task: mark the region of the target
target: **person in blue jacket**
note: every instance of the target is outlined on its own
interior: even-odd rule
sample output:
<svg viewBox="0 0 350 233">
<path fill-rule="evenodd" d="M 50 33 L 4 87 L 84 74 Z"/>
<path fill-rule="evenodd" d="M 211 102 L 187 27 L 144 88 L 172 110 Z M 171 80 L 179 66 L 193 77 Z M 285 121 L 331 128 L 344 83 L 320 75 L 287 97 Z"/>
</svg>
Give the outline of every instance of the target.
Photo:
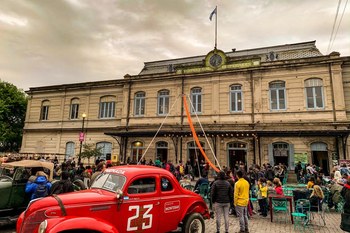
<svg viewBox="0 0 350 233">
<path fill-rule="evenodd" d="M 48 182 L 47 175 L 42 171 L 38 171 L 36 174 L 36 178 L 34 183 L 28 181 L 26 185 L 25 192 L 28 193 L 32 193 L 31 198 L 31 200 L 38 198 L 44 197 L 48 196 L 50 188 L 52 186 L 50 182 Z"/>
</svg>

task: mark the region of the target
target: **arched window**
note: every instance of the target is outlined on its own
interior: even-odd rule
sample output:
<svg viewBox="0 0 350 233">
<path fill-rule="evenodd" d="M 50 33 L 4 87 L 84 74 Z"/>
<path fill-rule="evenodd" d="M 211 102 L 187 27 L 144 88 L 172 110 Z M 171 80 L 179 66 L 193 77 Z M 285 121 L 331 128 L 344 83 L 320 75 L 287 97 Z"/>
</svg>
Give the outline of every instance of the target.
<svg viewBox="0 0 350 233">
<path fill-rule="evenodd" d="M 202 111 L 202 88 L 198 87 L 191 89 L 191 99 L 193 106 L 193 108 L 191 105 L 191 113 L 201 113 Z"/>
<path fill-rule="evenodd" d="M 115 107 L 116 97 L 114 96 L 104 96 L 106 97 L 101 97 L 100 102 L 100 112 L 99 117 L 100 119 L 109 118 L 114 118 L 115 116 Z"/>
<path fill-rule="evenodd" d="M 132 143 L 131 158 L 131 163 L 136 163 L 141 159 L 143 150 L 143 143 L 139 141 L 137 141 Z"/>
<path fill-rule="evenodd" d="M 65 152 L 66 156 L 67 161 L 69 157 L 74 157 L 74 155 L 75 143 L 73 142 L 67 142 L 66 145 L 66 154 Z"/>
<path fill-rule="evenodd" d="M 135 93 L 135 104 L 134 115 L 137 116 L 143 116 L 145 113 L 145 96 L 146 96 L 145 92 L 139 92 Z"/>
<path fill-rule="evenodd" d="M 230 86 L 230 111 L 233 112 L 242 112 L 242 85 L 236 84 Z"/>
<path fill-rule="evenodd" d="M 285 110 L 286 110 L 286 95 L 285 82 L 281 81 L 274 81 L 269 84 L 270 98 L 270 110 L 274 111 Z"/>
<path fill-rule="evenodd" d="M 105 159 L 110 160 L 112 151 L 112 143 L 108 142 L 100 142 L 96 144 L 96 147 L 101 149 L 102 154 L 100 158 L 105 160 L 107 160 Z"/>
<path fill-rule="evenodd" d="M 306 99 L 307 109 L 322 109 L 324 108 L 323 89 L 323 83 L 322 79 L 317 78 L 313 78 L 311 79 L 305 80 L 305 85 Z"/>
<path fill-rule="evenodd" d="M 39 119 L 44 120 L 48 120 L 48 116 L 49 112 L 50 101 L 48 100 L 44 100 L 43 102 L 42 100 L 41 116 L 41 118 Z"/>
<path fill-rule="evenodd" d="M 169 110 L 169 90 L 162 90 L 158 92 L 158 115 L 163 115 L 168 114 Z"/>
<path fill-rule="evenodd" d="M 79 117 L 79 98 L 73 98 L 71 101 L 70 115 L 70 119 L 78 119 Z"/>
</svg>

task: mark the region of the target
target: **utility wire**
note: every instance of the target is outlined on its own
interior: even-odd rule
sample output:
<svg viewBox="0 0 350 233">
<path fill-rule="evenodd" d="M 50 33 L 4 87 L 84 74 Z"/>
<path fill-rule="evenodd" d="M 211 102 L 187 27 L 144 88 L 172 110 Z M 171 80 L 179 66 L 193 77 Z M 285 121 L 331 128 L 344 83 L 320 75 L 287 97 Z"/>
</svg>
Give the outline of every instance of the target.
<svg viewBox="0 0 350 233">
<path fill-rule="evenodd" d="M 336 38 L 339 28 L 341 24 L 342 20 L 343 17 L 347 6 L 348 0 L 346 0 L 346 1 L 343 12 L 342 13 L 342 17 L 341 15 L 340 21 L 337 28 L 336 32 L 331 45 L 330 47 L 330 51 L 332 47 Z"/>
<path fill-rule="evenodd" d="M 332 40 L 335 27 L 338 15 L 341 2 L 341 0 L 339 0 L 337 9 L 335 19 L 333 25 L 332 31 L 329 43 L 327 51 L 327 54 L 329 54 L 329 52 Z"/>
</svg>

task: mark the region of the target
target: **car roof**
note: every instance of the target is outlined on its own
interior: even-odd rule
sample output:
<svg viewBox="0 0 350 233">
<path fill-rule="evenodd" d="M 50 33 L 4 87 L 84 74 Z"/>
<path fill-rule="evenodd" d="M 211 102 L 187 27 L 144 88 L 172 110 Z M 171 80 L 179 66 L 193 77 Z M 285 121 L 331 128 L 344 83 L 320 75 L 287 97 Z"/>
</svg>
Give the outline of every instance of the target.
<svg viewBox="0 0 350 233">
<path fill-rule="evenodd" d="M 162 168 L 152 166 L 144 165 L 121 165 L 123 166 L 119 166 L 111 167 L 106 169 L 105 172 L 110 173 L 118 174 L 123 175 L 127 177 L 135 177 L 133 176 L 148 174 L 153 173 L 168 175 L 172 174 L 170 172 Z"/>
</svg>

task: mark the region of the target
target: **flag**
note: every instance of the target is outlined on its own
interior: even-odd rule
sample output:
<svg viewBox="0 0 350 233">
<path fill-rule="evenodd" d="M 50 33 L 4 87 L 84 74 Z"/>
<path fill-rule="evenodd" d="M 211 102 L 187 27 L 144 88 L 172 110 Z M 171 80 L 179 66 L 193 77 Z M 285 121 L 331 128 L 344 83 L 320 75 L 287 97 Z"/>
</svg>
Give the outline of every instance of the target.
<svg viewBox="0 0 350 233">
<path fill-rule="evenodd" d="M 212 16 L 215 14 L 217 14 L 217 6 L 210 15 L 209 20 L 210 18 L 210 22 L 212 20 Z"/>
</svg>

